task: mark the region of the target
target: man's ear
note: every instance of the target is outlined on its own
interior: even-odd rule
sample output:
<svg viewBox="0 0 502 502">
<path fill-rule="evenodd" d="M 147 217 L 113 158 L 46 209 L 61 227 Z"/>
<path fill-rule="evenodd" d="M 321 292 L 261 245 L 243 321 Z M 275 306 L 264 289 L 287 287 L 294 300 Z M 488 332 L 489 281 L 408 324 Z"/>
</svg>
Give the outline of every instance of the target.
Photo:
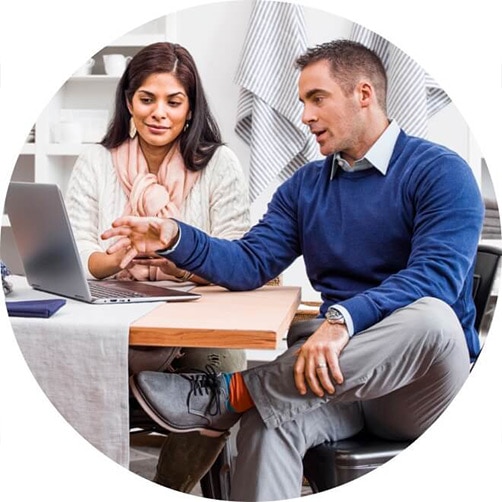
<svg viewBox="0 0 502 502">
<path fill-rule="evenodd" d="M 367 107 L 372 102 L 375 97 L 374 90 L 372 86 L 369 82 L 361 81 L 357 86 L 357 91 L 359 95 L 359 101 L 362 107 Z"/>
</svg>

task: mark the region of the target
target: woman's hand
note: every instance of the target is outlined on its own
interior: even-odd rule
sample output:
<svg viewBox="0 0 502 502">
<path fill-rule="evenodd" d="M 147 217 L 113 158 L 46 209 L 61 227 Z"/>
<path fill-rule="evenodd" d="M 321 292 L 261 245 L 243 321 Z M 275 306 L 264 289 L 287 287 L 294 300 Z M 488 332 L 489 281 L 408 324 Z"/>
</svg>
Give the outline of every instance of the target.
<svg viewBox="0 0 502 502">
<path fill-rule="evenodd" d="M 162 273 L 178 278 L 184 275 L 186 271 L 177 267 L 173 262 L 165 258 L 157 256 L 137 256 L 132 260 L 131 264 L 145 265 L 157 267 L 161 270 Z"/>
<path fill-rule="evenodd" d="M 307 394 L 307 385 L 314 394 L 320 397 L 324 397 L 324 392 L 335 394 L 335 384 L 343 384 L 343 375 L 339 363 L 339 357 L 349 340 L 348 332 L 344 324 L 330 324 L 326 321 L 311 335 L 298 352 L 294 368 L 294 376 L 296 387 L 301 395 Z"/>
<path fill-rule="evenodd" d="M 125 255 L 125 250 L 121 249 L 113 253 L 99 252 L 94 252 L 89 256 L 88 265 L 89 272 L 97 279 L 103 279 L 119 272 L 125 268 L 120 265 Z"/>
</svg>

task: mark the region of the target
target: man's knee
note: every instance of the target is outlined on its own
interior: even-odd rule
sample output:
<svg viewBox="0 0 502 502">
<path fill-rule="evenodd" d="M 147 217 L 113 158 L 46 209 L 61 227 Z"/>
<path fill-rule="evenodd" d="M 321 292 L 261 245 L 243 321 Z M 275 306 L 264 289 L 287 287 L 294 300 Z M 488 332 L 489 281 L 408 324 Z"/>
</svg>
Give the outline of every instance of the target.
<svg viewBox="0 0 502 502">
<path fill-rule="evenodd" d="M 443 301 L 439 299 L 431 297 L 423 297 L 403 309 L 406 314 L 406 323 L 410 328 L 412 327 L 425 334 L 430 333 L 434 333 L 445 336 L 464 339 L 463 330 L 459 320 L 451 307 Z"/>
<path fill-rule="evenodd" d="M 432 297 L 424 297 L 405 308 L 399 315 L 403 315 L 401 328 L 410 339 L 410 343 L 414 345 L 414 350 L 432 350 L 435 362 L 451 360 L 455 365 L 461 361 L 463 366 L 468 365 L 469 357 L 463 329 L 453 309 L 443 301 Z"/>
</svg>

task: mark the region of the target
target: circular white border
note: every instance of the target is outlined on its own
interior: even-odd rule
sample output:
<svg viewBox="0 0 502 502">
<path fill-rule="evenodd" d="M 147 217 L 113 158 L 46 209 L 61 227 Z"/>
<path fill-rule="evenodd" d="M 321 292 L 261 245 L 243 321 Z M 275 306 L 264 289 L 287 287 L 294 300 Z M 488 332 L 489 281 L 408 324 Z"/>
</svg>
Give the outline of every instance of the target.
<svg viewBox="0 0 502 502">
<path fill-rule="evenodd" d="M 68 2 L 30 0 L 9 3 L 9 9 L 2 8 L 0 35 L 0 164 L 4 174 L 0 183 L 0 198 L 4 201 L 7 182 L 28 131 L 54 94 L 79 64 L 112 40 L 146 22 L 179 9 L 214 3 L 207 1 L 187 1 L 152 0 L 146 4 L 125 0 L 119 3 L 106 1 Z M 500 153 L 502 98 L 502 66 L 500 18 L 494 2 L 483 1 L 458 3 L 423 0 L 414 4 L 383 0 L 360 0 L 356 2 L 305 1 L 301 4 L 348 18 L 381 34 L 418 61 L 443 86 L 467 121 L 487 161 L 500 200 Z M 7 317 L 2 309 L 0 344 L 0 498 L 7 500 L 28 500 L 32 497 L 53 501 L 105 499 L 137 502 L 139 497 L 167 497 L 179 499 L 187 496 L 166 490 L 131 474 L 98 452 L 79 436 L 59 415 L 41 392 L 24 362 L 13 336 Z M 408 501 L 467 499 L 471 497 L 485 501 L 498 500 L 500 496 L 502 417 L 499 383 L 501 346 L 499 307 L 484 350 L 471 376 L 455 401 L 427 433 L 394 461 L 356 482 L 316 496 L 316 500 L 336 498 L 337 502 L 364 500 Z"/>
</svg>

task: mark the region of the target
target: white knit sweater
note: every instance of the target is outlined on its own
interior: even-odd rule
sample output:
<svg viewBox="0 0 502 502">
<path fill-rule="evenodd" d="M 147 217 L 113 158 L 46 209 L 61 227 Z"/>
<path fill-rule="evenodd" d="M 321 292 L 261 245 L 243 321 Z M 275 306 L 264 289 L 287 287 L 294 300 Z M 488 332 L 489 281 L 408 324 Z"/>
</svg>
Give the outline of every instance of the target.
<svg viewBox="0 0 502 502">
<path fill-rule="evenodd" d="M 75 236 L 81 259 L 88 276 L 92 277 L 87 268 L 88 259 L 93 252 L 105 250 L 112 242 L 100 240 L 100 234 L 111 226 L 112 221 L 123 214 L 127 197 L 118 180 L 109 150 L 100 145 L 92 145 L 79 156 L 72 171 L 66 195 L 66 205 Z M 240 238 L 249 228 L 250 221 L 247 183 L 240 162 L 234 153 L 227 146 L 222 146 L 217 149 L 208 165 L 202 170 L 201 174 L 181 208 L 181 219 L 185 222 L 201 229 L 213 236 L 230 239 Z"/>
</svg>

